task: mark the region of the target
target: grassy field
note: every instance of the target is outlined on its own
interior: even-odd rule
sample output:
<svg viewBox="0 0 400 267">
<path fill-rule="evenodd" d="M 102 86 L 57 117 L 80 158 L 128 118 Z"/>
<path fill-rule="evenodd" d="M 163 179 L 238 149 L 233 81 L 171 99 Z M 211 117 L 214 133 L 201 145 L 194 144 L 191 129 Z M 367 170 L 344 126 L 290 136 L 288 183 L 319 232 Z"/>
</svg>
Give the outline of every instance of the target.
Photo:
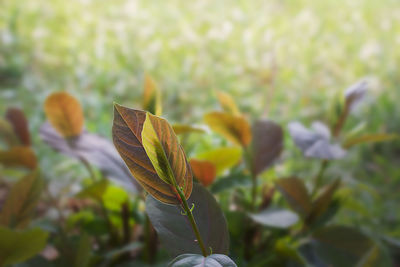
<svg viewBox="0 0 400 267">
<path fill-rule="evenodd" d="M 346 126 L 348 130 L 362 123 L 365 132 L 400 132 L 400 74 L 400 5 L 398 1 L 360 0 L 345 1 L 341 0 L 315 1 L 296 0 L 274 1 L 153 1 L 118 0 L 114 1 L 94 0 L 49 1 L 39 0 L 0 0 L 0 114 L 4 113 L 8 106 L 21 107 L 28 115 L 36 149 L 42 165 L 51 175 L 69 175 L 62 172 L 74 165 L 74 161 L 55 155 L 42 144 L 37 133 L 44 120 L 43 101 L 50 92 L 64 89 L 79 98 L 84 108 L 88 130 L 110 137 L 113 101 L 129 106 L 140 107 L 144 72 L 151 74 L 163 91 L 164 116 L 173 122 L 201 124 L 203 114 L 218 107 L 215 90 L 228 91 L 236 100 L 239 106 L 250 118 L 267 117 L 285 126 L 291 120 L 299 120 L 307 124 L 314 120 L 331 121 L 335 103 L 347 87 L 361 79 L 369 81 L 369 94 L 363 105 L 359 107 Z M 400 198 L 400 142 L 361 146 L 351 152 L 346 160 L 337 163 L 329 170 L 332 176 L 339 175 L 354 189 L 342 192 L 347 204 L 338 221 L 356 225 L 361 221 L 370 231 L 400 237 L 400 212 L 398 205 Z M 314 168 L 317 164 L 306 162 L 287 137 L 286 169 L 275 171 L 279 174 Z M 205 145 L 212 145 L 205 139 Z"/>
</svg>

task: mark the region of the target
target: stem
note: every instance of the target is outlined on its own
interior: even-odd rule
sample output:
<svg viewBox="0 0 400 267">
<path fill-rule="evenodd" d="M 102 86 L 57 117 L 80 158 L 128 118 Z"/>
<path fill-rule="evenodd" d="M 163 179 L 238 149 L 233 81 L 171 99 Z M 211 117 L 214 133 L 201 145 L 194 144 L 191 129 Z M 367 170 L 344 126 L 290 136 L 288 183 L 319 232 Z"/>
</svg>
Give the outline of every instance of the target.
<svg viewBox="0 0 400 267">
<path fill-rule="evenodd" d="M 189 207 L 186 199 L 183 192 L 182 192 L 181 188 L 177 187 L 176 188 L 177 190 L 182 202 L 182 206 L 188 217 L 191 224 L 193 230 L 197 239 L 197 241 L 204 257 L 207 257 L 208 255 L 197 225 L 192 213 L 192 211 Z"/>
<path fill-rule="evenodd" d="M 314 183 L 314 187 L 311 194 L 312 197 L 316 194 L 318 190 L 321 185 L 322 180 L 324 173 L 327 168 L 329 164 L 329 161 L 327 160 L 323 160 L 321 163 L 319 172 L 318 173 L 315 177 Z"/>
<path fill-rule="evenodd" d="M 257 197 L 257 175 L 255 175 L 255 174 L 252 167 L 252 155 L 248 148 L 249 147 L 243 146 L 242 148 L 244 153 L 246 166 L 250 173 L 251 174 L 252 184 L 251 199 L 252 197 L 251 204 L 251 210 L 254 211 L 255 211 L 256 207 Z"/>
<path fill-rule="evenodd" d="M 346 103 L 343 111 L 335 125 L 333 129 L 333 135 L 334 137 L 338 137 L 341 131 L 348 116 L 350 112 L 350 109 L 348 104 Z"/>
</svg>

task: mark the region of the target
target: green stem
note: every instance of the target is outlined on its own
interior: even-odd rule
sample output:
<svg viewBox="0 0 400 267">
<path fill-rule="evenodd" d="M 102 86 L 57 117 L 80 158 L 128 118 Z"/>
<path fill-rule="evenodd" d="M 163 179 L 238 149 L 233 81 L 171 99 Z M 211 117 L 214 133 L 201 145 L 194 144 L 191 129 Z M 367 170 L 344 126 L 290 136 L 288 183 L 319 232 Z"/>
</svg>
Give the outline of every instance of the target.
<svg viewBox="0 0 400 267">
<path fill-rule="evenodd" d="M 323 160 L 321 163 L 319 172 L 318 173 L 315 177 L 314 183 L 314 187 L 311 194 L 312 197 L 316 194 L 321 185 L 324 173 L 327 168 L 329 164 L 329 161 L 327 160 Z"/>
<path fill-rule="evenodd" d="M 206 257 L 208 256 L 207 251 L 204 244 L 197 225 L 195 220 L 193 216 L 192 210 L 189 207 L 186 199 L 184 194 L 181 189 L 182 188 L 176 187 L 177 190 L 182 202 L 182 206 L 185 212 L 188 217 L 191 224 L 193 230 L 197 239 L 197 241 L 204 257 Z"/>
</svg>

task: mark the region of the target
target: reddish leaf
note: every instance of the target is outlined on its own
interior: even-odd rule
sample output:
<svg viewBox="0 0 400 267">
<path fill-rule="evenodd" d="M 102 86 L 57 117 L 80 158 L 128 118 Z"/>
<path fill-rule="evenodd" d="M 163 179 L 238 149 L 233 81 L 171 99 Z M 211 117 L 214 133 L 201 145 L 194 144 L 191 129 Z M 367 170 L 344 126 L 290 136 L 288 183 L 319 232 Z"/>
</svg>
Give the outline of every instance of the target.
<svg viewBox="0 0 400 267">
<path fill-rule="evenodd" d="M 213 183 L 214 180 L 216 176 L 216 169 L 215 165 L 211 162 L 205 160 L 201 160 L 191 159 L 190 162 L 191 167 L 194 175 L 204 186 L 208 186 Z"/>
<path fill-rule="evenodd" d="M 29 131 L 28 127 L 28 123 L 23 111 L 17 108 L 8 108 L 5 116 L 12 126 L 15 133 L 18 137 L 22 145 L 30 146 L 31 144 L 31 140 Z"/>
</svg>

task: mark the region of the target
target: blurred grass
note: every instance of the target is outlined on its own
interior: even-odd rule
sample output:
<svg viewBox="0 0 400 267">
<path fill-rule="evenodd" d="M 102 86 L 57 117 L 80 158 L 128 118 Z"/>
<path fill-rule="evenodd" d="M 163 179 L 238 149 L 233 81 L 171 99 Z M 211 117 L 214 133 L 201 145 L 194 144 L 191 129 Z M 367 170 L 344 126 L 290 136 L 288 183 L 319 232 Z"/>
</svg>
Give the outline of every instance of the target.
<svg viewBox="0 0 400 267">
<path fill-rule="evenodd" d="M 339 98 L 345 88 L 361 78 L 368 78 L 371 88 L 367 103 L 359 109 L 347 125 L 348 130 L 365 120 L 367 132 L 400 132 L 400 79 L 399 75 L 400 49 L 400 3 L 396 0 L 338 0 L 316 1 L 297 0 L 275 1 L 151 1 L 118 0 L 114 1 L 94 0 L 49 1 L 39 0 L 0 0 L 0 113 L 4 112 L 8 105 L 19 106 L 28 114 L 37 150 L 41 156 L 41 164 L 51 171 L 57 161 L 65 158 L 56 156 L 39 141 L 37 129 L 44 120 L 42 105 L 45 98 L 52 90 L 68 90 L 81 100 L 86 114 L 86 125 L 89 130 L 110 136 L 113 100 L 129 106 L 140 107 L 143 73 L 148 72 L 153 76 L 163 90 L 164 115 L 172 121 L 199 123 L 203 114 L 218 107 L 214 90 L 223 90 L 232 94 L 242 110 L 254 117 L 269 117 L 285 125 L 288 121 L 297 119 L 307 123 L 315 119 L 328 121 L 331 117 L 333 102 Z M 357 208 L 344 213 L 340 220 L 356 224 L 360 221 L 399 237 L 400 210 L 395 205 L 400 203 L 399 142 L 357 148 L 331 172 L 344 177 L 346 181 L 355 185 L 349 198 L 364 205 L 371 214 L 364 214 Z M 292 172 L 303 170 L 305 166 L 311 167 L 288 142 L 287 164 Z M 369 187 L 377 194 L 369 194 L 365 187 Z"/>
</svg>

